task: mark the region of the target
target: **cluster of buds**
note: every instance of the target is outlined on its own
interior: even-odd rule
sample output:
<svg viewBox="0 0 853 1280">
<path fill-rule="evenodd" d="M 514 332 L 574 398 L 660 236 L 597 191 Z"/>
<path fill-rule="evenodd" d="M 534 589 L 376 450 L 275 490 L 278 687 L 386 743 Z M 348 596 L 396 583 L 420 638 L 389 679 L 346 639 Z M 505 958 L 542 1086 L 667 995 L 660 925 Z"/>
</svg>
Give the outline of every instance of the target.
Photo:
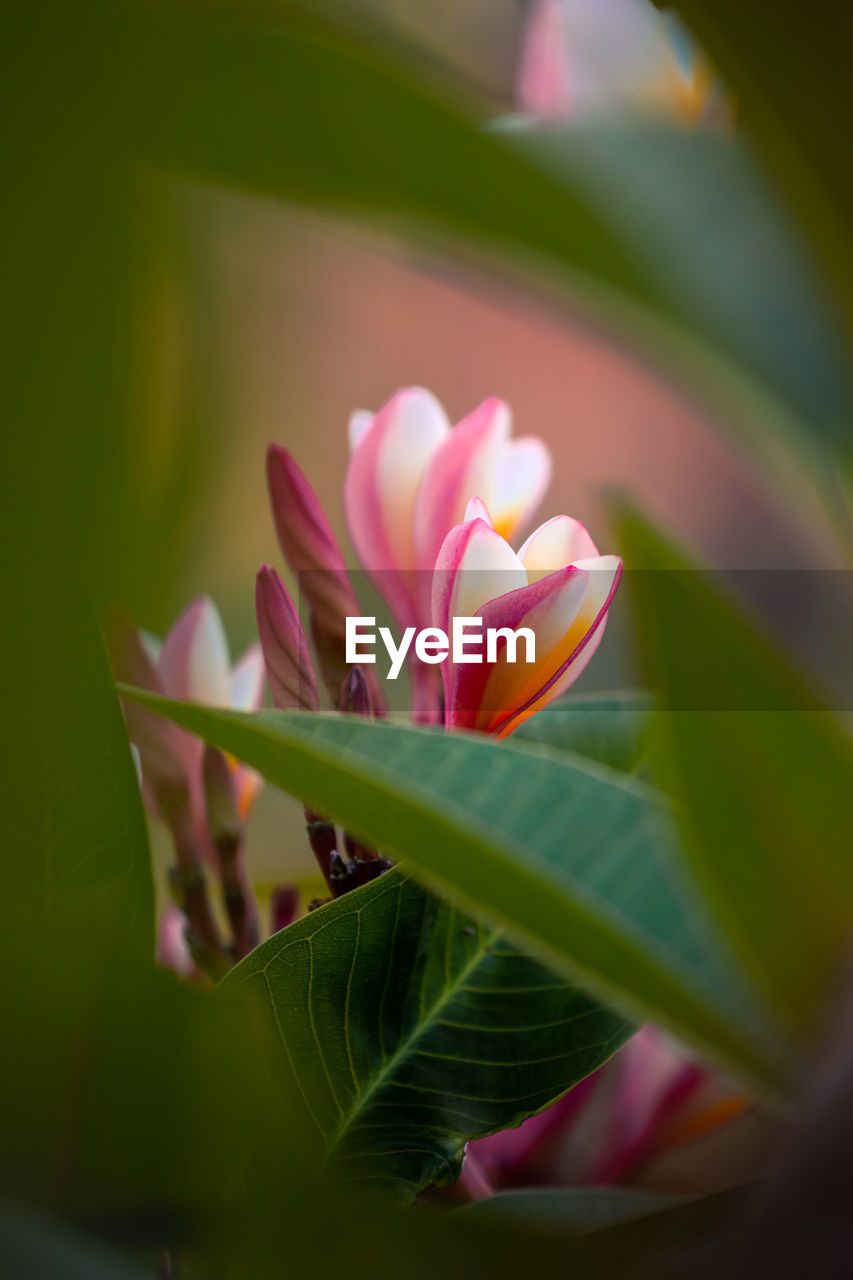
<svg viewBox="0 0 853 1280">
<path fill-rule="evenodd" d="M 477 668 L 447 662 L 440 679 L 435 667 L 411 654 L 412 718 L 418 722 L 470 728 L 501 737 L 560 694 L 576 679 L 598 645 L 622 566 L 616 556 L 600 556 L 583 526 L 563 515 L 538 528 L 516 555 L 509 544 L 526 525 L 549 484 L 551 465 L 547 448 L 538 437 L 512 438 L 511 412 L 503 401 L 490 397 L 453 427 L 436 397 L 421 387 L 400 389 L 376 414 L 361 410 L 352 415 L 349 428 L 351 455 L 343 490 L 348 530 L 361 561 L 401 629 L 447 627 L 450 617 L 461 614 L 481 617 L 498 630 L 509 623 L 535 626 L 541 642 L 538 660 L 522 669 L 508 662 L 505 649 Z M 371 668 L 347 664 L 347 621 L 361 615 L 342 552 L 315 493 L 289 452 L 272 444 L 267 453 L 267 479 L 275 526 L 283 555 L 298 581 L 309 611 L 309 628 L 322 680 L 333 706 L 348 714 L 383 715 L 384 704 Z M 257 573 L 256 596 L 259 635 L 275 706 L 315 712 L 319 705 L 318 684 L 298 610 L 276 570 L 265 564 Z M 306 814 L 310 844 L 333 897 L 377 875 L 389 863 L 345 834 L 341 846 L 331 824 L 309 810 Z"/>
<path fill-rule="evenodd" d="M 515 666 L 503 647 L 476 669 L 452 659 L 441 670 L 411 653 L 412 717 L 416 722 L 471 729 L 503 738 L 576 680 L 599 643 L 622 566 L 616 556 L 600 556 L 583 526 L 566 516 L 554 517 L 531 535 L 516 554 L 510 545 L 524 529 L 548 486 L 552 466 L 546 445 L 537 437 L 512 438 L 511 412 L 503 401 L 490 397 L 453 427 L 440 403 L 424 388 L 409 387 L 396 392 L 378 412 L 356 411 L 349 423 L 351 454 L 344 485 L 345 514 L 354 549 L 401 628 L 443 628 L 458 614 L 481 620 L 496 632 L 525 625 L 536 630 L 537 654 L 534 662 Z M 126 618 L 113 617 L 109 635 L 116 669 L 129 682 L 173 697 L 250 710 L 260 707 L 265 674 L 276 708 L 314 713 L 320 706 L 320 689 L 339 713 L 369 718 L 387 713 L 373 667 L 347 661 L 347 623 L 361 614 L 340 546 L 315 492 L 289 452 L 274 443 L 267 452 L 267 482 L 278 543 L 308 609 L 307 633 L 281 575 L 266 563 L 257 572 L 255 598 L 260 646 L 252 646 L 232 671 L 222 624 L 211 600 L 193 601 L 156 651 Z M 139 753 L 143 790 L 148 807 L 171 831 L 176 854 L 172 883 L 190 951 L 173 962 L 184 971 L 190 962 L 211 972 L 246 954 L 259 940 L 257 913 L 245 869 L 245 822 L 261 779 L 253 771 L 137 706 L 126 707 L 131 737 Z M 366 883 L 390 867 L 389 860 L 311 810 L 305 809 L 308 840 L 331 898 Z M 219 879 L 230 941 L 225 943 L 206 889 L 209 870 Z M 171 913 L 160 942 L 168 953 L 178 933 Z M 276 922 L 292 913 L 274 910 Z"/>
<path fill-rule="evenodd" d="M 258 944 L 259 931 L 254 898 L 246 876 L 244 848 L 246 822 L 262 781 L 256 772 L 136 704 L 124 706 L 130 737 L 137 750 L 143 795 L 149 812 L 169 827 L 176 859 L 169 879 L 176 904 L 162 917 L 158 953 L 164 963 L 187 975 L 203 971 L 215 977 Z M 253 644 L 232 669 L 221 619 L 213 601 L 201 596 L 188 606 L 160 644 L 140 632 L 125 615 L 115 612 L 107 619 L 107 639 L 115 669 L 123 680 L 162 695 L 244 710 L 259 709 L 264 693 L 264 667 L 260 647 Z M 226 942 L 208 892 L 208 873 L 219 880 L 231 940 Z"/>
<path fill-rule="evenodd" d="M 512 439 L 510 410 L 502 401 L 489 398 L 454 427 L 432 394 L 418 387 L 401 389 L 376 413 L 356 412 L 350 422 L 351 455 L 343 492 L 347 524 L 358 555 L 400 627 L 449 631 L 451 620 L 475 621 L 498 634 L 527 628 L 536 635 L 536 657 L 522 665 L 498 647 L 475 665 L 454 651 L 440 673 L 414 652 L 409 655 L 413 720 L 503 738 L 567 689 L 583 670 L 600 642 L 622 568 L 619 557 L 600 554 L 583 524 L 563 514 L 550 519 L 512 549 L 550 482 L 550 455 L 541 439 Z M 232 669 L 220 616 L 206 597 L 192 603 L 157 647 L 123 616 L 113 615 L 108 633 L 114 664 L 123 680 L 165 695 L 246 710 L 261 707 L 265 676 L 276 708 L 317 713 L 322 690 L 338 713 L 370 718 L 387 714 L 373 668 L 348 660 L 347 623 L 362 614 L 339 545 L 311 484 L 285 449 L 271 444 L 267 456 L 267 483 L 280 547 L 308 609 L 308 632 L 278 571 L 264 563 L 256 575 L 255 599 L 259 640 Z M 259 941 L 258 915 L 245 867 L 245 824 L 260 783 L 257 773 L 133 703 L 125 708 L 148 809 L 169 827 L 176 852 L 172 883 L 176 901 L 161 916 L 159 958 L 185 976 L 219 975 L 227 965 L 247 954 Z M 515 1131 L 471 1144 L 461 1186 L 474 1196 L 524 1177 L 523 1172 L 606 1086 L 612 1123 L 601 1141 L 598 1162 L 579 1176 L 591 1182 L 619 1181 L 678 1133 L 699 1131 L 720 1112 L 713 1079 L 649 1027 L 613 1061 L 549 1110 Z M 308 909 L 364 885 L 390 868 L 390 860 L 306 807 L 306 835 L 328 891 Z M 286 928 L 298 914 L 299 894 L 285 886 L 272 893 L 272 931 Z M 215 912 L 206 887 L 209 872 L 219 880 L 223 908 Z M 223 942 L 221 920 L 231 938 Z"/>
</svg>

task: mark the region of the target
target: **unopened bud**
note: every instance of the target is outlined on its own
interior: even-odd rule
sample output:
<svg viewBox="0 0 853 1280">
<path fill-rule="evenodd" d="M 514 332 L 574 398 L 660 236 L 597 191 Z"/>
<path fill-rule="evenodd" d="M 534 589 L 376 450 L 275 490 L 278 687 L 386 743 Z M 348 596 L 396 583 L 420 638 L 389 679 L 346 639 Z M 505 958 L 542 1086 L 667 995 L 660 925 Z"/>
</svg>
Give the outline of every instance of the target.
<svg viewBox="0 0 853 1280">
<path fill-rule="evenodd" d="M 354 665 L 349 671 L 343 684 L 339 706 L 340 712 L 370 718 L 373 713 L 370 691 L 362 666 Z"/>
</svg>

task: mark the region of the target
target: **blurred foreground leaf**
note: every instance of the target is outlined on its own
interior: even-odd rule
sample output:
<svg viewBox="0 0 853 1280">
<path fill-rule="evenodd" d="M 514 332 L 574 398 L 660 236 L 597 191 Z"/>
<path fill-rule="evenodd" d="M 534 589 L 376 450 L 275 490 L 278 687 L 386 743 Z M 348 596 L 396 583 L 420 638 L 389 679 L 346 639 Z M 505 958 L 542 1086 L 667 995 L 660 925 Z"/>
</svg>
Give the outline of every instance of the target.
<svg viewBox="0 0 853 1280">
<path fill-rule="evenodd" d="M 625 773 L 643 774 L 648 755 L 652 699 L 641 690 L 609 695 L 569 696 L 562 698 L 526 720 L 514 734 L 514 743 L 529 743 L 579 755 Z"/>
<path fill-rule="evenodd" d="M 661 739 L 666 743 L 666 774 L 675 796 L 685 849 L 706 898 L 747 966 L 779 1013 L 802 1032 L 818 1024 L 853 932 L 853 860 L 850 855 L 853 820 L 853 743 L 790 664 L 732 600 L 720 594 L 711 581 L 637 514 L 621 520 L 622 551 L 628 562 L 655 566 L 651 572 L 626 575 L 636 618 L 641 656 L 649 686 L 660 691 L 666 711 L 660 718 Z"/>
<path fill-rule="evenodd" d="M 833 465 L 842 460 L 852 481 L 853 451 L 850 434 L 853 400 L 844 341 L 815 262 L 806 252 L 794 222 L 741 140 L 707 133 L 647 126 L 596 126 L 523 131 L 512 135 L 524 152 L 561 177 L 566 186 L 590 198 L 601 219 L 651 275 L 655 306 L 677 323 L 673 348 L 655 353 L 684 376 L 699 375 L 699 390 L 720 409 L 713 423 L 772 462 L 772 440 L 782 432 L 816 476 L 828 480 Z M 684 350 L 685 366 L 679 371 L 678 335 L 695 334 L 779 395 L 776 406 L 758 400 L 746 414 L 739 398 L 748 388 L 729 385 L 724 361 L 706 385 L 702 368 L 691 369 L 694 353 Z"/>
<path fill-rule="evenodd" d="M 738 125 L 761 150 L 781 190 L 807 230 L 814 253 L 824 262 L 826 279 L 848 317 L 848 336 L 853 333 L 853 181 L 849 165 L 838 162 L 848 147 L 847 123 L 853 102 L 847 69 L 853 36 L 853 12 L 848 5 L 831 0 L 816 0 L 811 4 L 757 0 L 745 5 L 737 0 L 676 0 L 675 5 L 716 63 L 737 100 Z"/>
<path fill-rule="evenodd" d="M 632 1186 L 581 1187 L 554 1187 L 527 1188 L 499 1193 L 475 1202 L 461 1211 L 467 1215 L 487 1220 L 502 1218 L 521 1223 L 526 1222 L 564 1232 L 568 1235 L 581 1235 L 657 1213 L 683 1203 L 683 1197 Z"/>
<path fill-rule="evenodd" d="M 702 1196 L 676 1196 L 635 1187 L 562 1187 L 527 1189 L 500 1194 L 465 1207 L 460 1216 L 490 1224 L 509 1221 L 583 1247 L 593 1275 L 600 1266 L 606 1274 L 611 1267 L 647 1277 L 691 1278 L 703 1275 L 727 1275 L 730 1262 L 726 1232 L 741 1219 L 755 1197 L 755 1186 L 745 1185 Z"/>
<path fill-rule="evenodd" d="M 17 828 L 5 872 L 7 912 L 15 919 L 11 927 L 36 932 L 53 921 L 92 908 L 100 921 L 111 915 L 128 945 L 150 957 L 154 943 L 153 890 L 147 832 L 138 783 L 104 645 L 95 615 L 78 583 L 40 573 L 22 585 L 15 598 L 26 624 L 15 629 L 17 678 L 11 686 L 12 722 L 16 752 L 9 771 L 14 770 L 14 807 L 7 820 Z"/>
<path fill-rule="evenodd" d="M 397 870 L 313 912 L 262 944 L 224 980 L 225 991 L 238 987 L 258 999 L 268 1018 L 285 1089 L 302 1095 L 307 1143 L 320 1144 L 345 1182 L 363 1182 L 400 1198 L 457 1180 L 466 1141 L 514 1125 L 543 1108 L 600 1065 L 630 1034 L 631 1026 L 509 944 L 501 933 L 459 913 Z"/>
<path fill-rule="evenodd" d="M 351 25 L 336 31 L 325 17 L 292 0 L 281 0 L 263 21 L 225 5 L 202 14 L 190 5 L 165 12 L 146 10 L 128 45 L 133 57 L 124 77 L 126 143 L 150 164 L 182 176 L 247 188 L 341 211 L 402 216 L 414 234 L 448 233 L 474 247 L 533 265 L 548 282 L 687 380 L 736 423 L 740 437 L 774 435 L 784 423 L 822 481 L 829 459 L 853 457 L 845 428 L 850 419 L 850 393 L 829 315 L 796 238 L 736 144 L 651 130 L 631 137 L 594 130 L 537 139 L 522 132 L 486 131 L 471 111 L 425 82 Z"/>
<path fill-rule="evenodd" d="M 7 1280 L 152 1280 L 153 1272 L 105 1247 L 102 1243 L 69 1228 L 59 1220 L 33 1211 L 20 1203 L 4 1202 L 0 1204 L 0 1270 Z"/>
<path fill-rule="evenodd" d="M 241 714 L 172 701 L 125 687 L 122 694 L 152 708 L 258 769 L 265 777 L 384 851 L 402 858 L 430 881 L 458 895 L 464 908 L 479 910 L 508 925 L 523 942 L 545 952 L 589 988 L 631 1016 L 651 1015 L 748 1074 L 778 1087 L 783 1077 L 770 1032 L 728 964 L 724 942 L 715 936 L 681 864 L 664 798 L 643 784 L 591 763 L 461 735 L 343 717 L 273 712 Z"/>
</svg>

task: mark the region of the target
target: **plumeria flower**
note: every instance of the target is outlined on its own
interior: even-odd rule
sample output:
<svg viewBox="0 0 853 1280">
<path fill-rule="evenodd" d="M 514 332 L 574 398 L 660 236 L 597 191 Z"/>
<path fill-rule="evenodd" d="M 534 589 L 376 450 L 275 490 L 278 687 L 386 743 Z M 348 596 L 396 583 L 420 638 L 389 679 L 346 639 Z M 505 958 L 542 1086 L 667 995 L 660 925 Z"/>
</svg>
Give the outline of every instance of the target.
<svg viewBox="0 0 853 1280">
<path fill-rule="evenodd" d="M 447 632 L 452 618 L 480 617 L 484 629 L 528 627 L 535 635 L 535 662 L 522 662 L 523 644 L 516 661 L 508 661 L 506 644 L 498 648 L 495 662 L 455 663 L 449 660 L 442 664 L 447 727 L 473 729 L 503 738 L 565 691 L 581 674 L 602 638 L 606 617 L 621 575 L 622 561 L 617 555 L 600 555 L 583 525 L 563 514 L 548 521 L 531 534 L 517 554 L 496 528 L 484 503 L 477 497 L 470 502 L 465 520 L 449 533 L 438 554 L 433 581 L 432 606 L 433 625 Z"/>
<path fill-rule="evenodd" d="M 203 595 L 188 605 L 160 645 L 139 633 L 128 620 L 114 616 L 107 632 L 117 674 L 131 683 L 169 697 L 242 710 L 259 709 L 264 691 L 264 665 L 259 645 L 252 645 L 232 668 L 226 638 L 216 605 Z M 149 809 L 155 817 L 168 817 L 167 811 L 184 796 L 188 801 L 197 838 L 207 853 L 208 837 L 202 772 L 204 743 L 151 713 L 130 704 L 125 708 L 131 737 L 139 752 L 144 794 Z M 260 774 L 230 758 L 239 815 L 245 821 L 261 783 Z"/>
<path fill-rule="evenodd" d="M 519 1127 L 470 1143 L 465 1161 L 471 1165 L 466 1179 L 470 1195 L 483 1196 L 514 1186 L 536 1183 L 544 1185 L 566 1181 L 579 1185 L 606 1185 L 632 1183 L 643 1176 L 654 1162 L 688 1147 L 748 1111 L 752 1101 L 655 1025 L 647 1024 L 608 1062 L 545 1111 L 524 1121 Z"/>
<path fill-rule="evenodd" d="M 539 122 L 553 123 L 628 113 L 659 117 L 690 126 L 702 123 L 727 123 L 731 112 L 724 92 L 686 28 L 671 14 L 663 13 L 647 0 L 536 0 L 527 23 L 516 82 L 517 103 L 524 117 Z"/>
<path fill-rule="evenodd" d="M 551 458 L 544 443 L 536 437 L 511 438 L 512 421 L 509 406 L 492 396 L 453 427 L 438 400 L 426 389 L 410 386 L 396 392 L 376 414 L 358 410 L 350 420 L 351 456 L 344 487 L 346 517 L 351 537 L 362 564 L 372 575 L 401 627 L 429 625 L 431 574 L 445 536 L 463 518 L 468 501 L 477 492 L 488 505 L 495 527 L 505 538 L 514 538 L 529 520 L 550 482 Z"/>
</svg>

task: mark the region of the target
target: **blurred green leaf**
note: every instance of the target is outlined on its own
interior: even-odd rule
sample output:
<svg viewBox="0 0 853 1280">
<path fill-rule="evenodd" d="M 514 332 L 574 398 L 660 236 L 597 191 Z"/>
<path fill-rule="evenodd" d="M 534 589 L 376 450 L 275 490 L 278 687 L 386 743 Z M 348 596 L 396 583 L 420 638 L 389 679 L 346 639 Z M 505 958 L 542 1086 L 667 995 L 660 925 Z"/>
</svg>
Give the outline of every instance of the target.
<svg viewBox="0 0 853 1280">
<path fill-rule="evenodd" d="M 560 1186 L 523 1189 L 500 1193 L 475 1202 L 461 1211 L 467 1216 L 489 1221 L 503 1219 L 558 1230 L 569 1235 L 581 1235 L 648 1216 L 681 1204 L 685 1197 L 631 1186 L 571 1187 Z"/>
<path fill-rule="evenodd" d="M 125 687 L 122 692 L 252 765 L 267 778 L 384 851 L 402 858 L 427 879 L 459 895 L 463 904 L 508 924 L 524 943 L 539 948 L 603 998 L 631 1015 L 651 1015 L 749 1074 L 778 1086 L 785 1075 L 777 1059 L 771 1032 L 728 963 L 723 942 L 716 937 L 681 864 L 664 798 L 641 783 L 595 765 L 480 738 L 345 717 L 272 712 L 241 714 L 172 701 Z"/>
<path fill-rule="evenodd" d="M 255 949 L 222 983 L 226 991 L 237 987 L 256 997 L 268 1017 L 287 1092 L 298 1091 L 304 1101 L 306 1141 L 320 1146 L 344 1181 L 366 1183 L 401 1198 L 410 1198 L 426 1186 L 451 1183 L 459 1176 L 466 1140 L 513 1126 L 551 1103 L 608 1058 L 633 1030 L 626 1022 L 510 945 L 500 933 L 435 898 L 398 869 L 318 909 Z"/>
<path fill-rule="evenodd" d="M 131 43 L 134 60 L 126 75 L 128 144 L 147 161 L 173 172 L 351 212 L 401 214 L 416 234 L 452 233 L 483 250 L 514 255 L 548 282 L 695 386 L 752 443 L 785 425 L 822 481 L 833 456 L 849 457 L 850 392 L 829 315 L 792 231 L 738 147 L 723 140 L 648 130 L 629 137 L 596 129 L 535 137 L 524 131 L 487 131 L 472 112 L 426 83 L 354 27 L 337 30 L 293 0 L 281 0 L 262 22 L 223 8 L 199 21 L 191 7 L 145 18 Z M 156 92 L 149 71 L 157 65 Z"/>
<path fill-rule="evenodd" d="M 827 282 L 847 316 L 849 336 L 853 331 L 853 179 L 849 166 L 838 161 L 848 147 L 847 123 L 853 103 L 848 72 L 849 53 L 853 39 L 853 13 L 848 5 L 822 0 L 809 5 L 758 0 L 746 5 L 734 0 L 676 0 L 675 5 L 717 65 L 736 98 L 738 126 L 759 147 L 790 207 L 796 211 L 809 236 L 812 251 L 823 263 Z"/>
<path fill-rule="evenodd" d="M 94 1239 L 70 1229 L 59 1220 L 33 1211 L 21 1203 L 1 1202 L 0 1207 L 0 1270 L 7 1280 L 153 1280 L 153 1268 L 144 1268 L 136 1262 L 123 1257 Z"/>
<path fill-rule="evenodd" d="M 648 755 L 652 699 L 640 690 L 608 695 L 568 696 L 560 699 L 528 719 L 514 732 L 514 743 L 529 743 L 579 755 L 620 771 L 642 775 Z"/>
<path fill-rule="evenodd" d="M 775 413 L 738 414 L 732 422 L 723 411 L 715 422 L 768 458 L 766 433 L 785 428 L 816 476 L 823 474 L 838 458 L 853 462 L 850 428 L 853 406 L 846 350 L 816 266 L 804 248 L 792 218 L 739 139 L 638 124 L 619 127 L 598 125 L 513 133 L 524 151 L 594 203 L 603 224 L 617 232 L 621 244 L 645 266 L 653 282 L 654 302 L 685 332 L 699 334 L 742 369 L 749 370 L 781 397 Z"/>
<path fill-rule="evenodd" d="M 262 1132 L 276 1132 L 277 1099 L 264 1089 L 261 1059 L 252 1021 L 243 1005 L 188 988 L 127 948 L 119 922 L 104 916 L 84 896 L 75 911 L 53 919 L 47 929 L 29 929 L 25 924 L 0 934 L 0 962 L 8 978 L 0 992 L 0 1017 L 7 1043 L 15 1048 L 0 1059 L 0 1090 L 13 1103 L 0 1112 L 0 1184 L 3 1190 L 100 1229 L 113 1222 L 154 1241 L 230 1204 Z"/>
<path fill-rule="evenodd" d="M 17 637 L 20 646 L 11 695 L 16 751 L 13 768 L 15 808 L 10 820 L 19 828 L 6 869 L 6 909 L 19 926 L 37 930 L 52 920 L 91 906 L 101 920 L 109 913 L 119 923 L 126 942 L 150 957 L 154 943 L 153 891 L 148 839 L 139 786 L 101 634 L 93 610 L 77 584 L 55 580 L 45 594 L 45 578 L 39 575 L 23 586 L 16 599 L 32 631 L 22 628 Z"/>
<path fill-rule="evenodd" d="M 853 861 L 850 857 L 850 834 L 853 829 L 853 743 L 789 663 L 734 602 L 638 515 L 626 514 L 621 521 L 621 549 L 627 561 L 655 567 L 651 572 L 627 575 L 647 681 L 662 693 L 666 713 L 661 716 L 660 733 L 666 745 L 666 773 L 675 796 L 685 849 L 705 897 L 747 966 L 779 1013 L 801 1030 L 817 1025 L 853 932 Z"/>
</svg>

